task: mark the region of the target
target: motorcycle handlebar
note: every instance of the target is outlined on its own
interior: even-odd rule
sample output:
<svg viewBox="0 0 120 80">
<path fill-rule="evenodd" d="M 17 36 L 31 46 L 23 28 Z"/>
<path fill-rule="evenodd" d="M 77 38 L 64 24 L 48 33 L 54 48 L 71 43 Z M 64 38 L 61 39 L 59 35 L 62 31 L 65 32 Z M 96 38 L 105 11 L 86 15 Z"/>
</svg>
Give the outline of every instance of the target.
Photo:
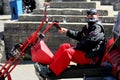
<svg viewBox="0 0 120 80">
<path fill-rule="evenodd" d="M 58 21 L 54 21 L 41 33 L 44 34 L 48 31 L 48 30 L 54 26 L 58 29 L 61 29 L 60 25 L 59 27 L 59 22 Z"/>
</svg>

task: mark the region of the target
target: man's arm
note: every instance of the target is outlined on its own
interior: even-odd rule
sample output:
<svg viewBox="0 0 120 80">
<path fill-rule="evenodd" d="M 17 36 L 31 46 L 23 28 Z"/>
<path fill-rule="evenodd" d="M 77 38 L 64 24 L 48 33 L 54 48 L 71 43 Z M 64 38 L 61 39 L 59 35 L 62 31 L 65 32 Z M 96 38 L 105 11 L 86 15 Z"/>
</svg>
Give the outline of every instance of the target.
<svg viewBox="0 0 120 80">
<path fill-rule="evenodd" d="M 82 32 L 80 31 L 68 30 L 66 34 L 67 36 L 73 39 L 80 41 L 82 36 Z"/>
</svg>

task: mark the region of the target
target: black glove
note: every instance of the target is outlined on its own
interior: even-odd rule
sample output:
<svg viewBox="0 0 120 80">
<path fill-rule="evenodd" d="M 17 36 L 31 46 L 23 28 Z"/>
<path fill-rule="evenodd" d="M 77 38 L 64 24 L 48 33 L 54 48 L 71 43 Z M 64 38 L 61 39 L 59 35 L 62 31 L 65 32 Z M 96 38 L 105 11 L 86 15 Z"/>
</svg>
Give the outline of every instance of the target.
<svg viewBox="0 0 120 80">
<path fill-rule="evenodd" d="M 55 20 L 54 22 L 54 26 L 58 29 L 62 29 L 61 28 L 58 23 L 59 22 Z"/>
</svg>

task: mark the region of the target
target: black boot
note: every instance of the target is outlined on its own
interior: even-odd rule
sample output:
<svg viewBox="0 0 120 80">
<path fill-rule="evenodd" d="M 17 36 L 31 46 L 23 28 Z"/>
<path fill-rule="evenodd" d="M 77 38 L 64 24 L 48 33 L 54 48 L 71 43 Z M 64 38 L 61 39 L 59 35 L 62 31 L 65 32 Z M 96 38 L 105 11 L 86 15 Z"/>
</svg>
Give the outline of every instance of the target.
<svg viewBox="0 0 120 80">
<path fill-rule="evenodd" d="M 44 78 L 48 77 L 48 73 L 49 75 L 52 71 L 47 67 L 47 65 L 36 63 L 35 62 L 34 66 L 37 72 L 39 72 L 41 76 L 46 77 Z"/>
</svg>

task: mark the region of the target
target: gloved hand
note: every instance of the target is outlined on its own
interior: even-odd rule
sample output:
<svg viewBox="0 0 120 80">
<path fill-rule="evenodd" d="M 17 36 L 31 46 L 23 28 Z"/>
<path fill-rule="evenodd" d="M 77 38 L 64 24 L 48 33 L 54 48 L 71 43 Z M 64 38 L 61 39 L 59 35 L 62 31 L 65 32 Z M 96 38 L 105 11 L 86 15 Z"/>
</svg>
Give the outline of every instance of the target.
<svg viewBox="0 0 120 80">
<path fill-rule="evenodd" d="M 59 22 L 55 20 L 54 22 L 54 26 L 58 29 L 60 30 L 61 28 L 58 23 Z"/>
</svg>

